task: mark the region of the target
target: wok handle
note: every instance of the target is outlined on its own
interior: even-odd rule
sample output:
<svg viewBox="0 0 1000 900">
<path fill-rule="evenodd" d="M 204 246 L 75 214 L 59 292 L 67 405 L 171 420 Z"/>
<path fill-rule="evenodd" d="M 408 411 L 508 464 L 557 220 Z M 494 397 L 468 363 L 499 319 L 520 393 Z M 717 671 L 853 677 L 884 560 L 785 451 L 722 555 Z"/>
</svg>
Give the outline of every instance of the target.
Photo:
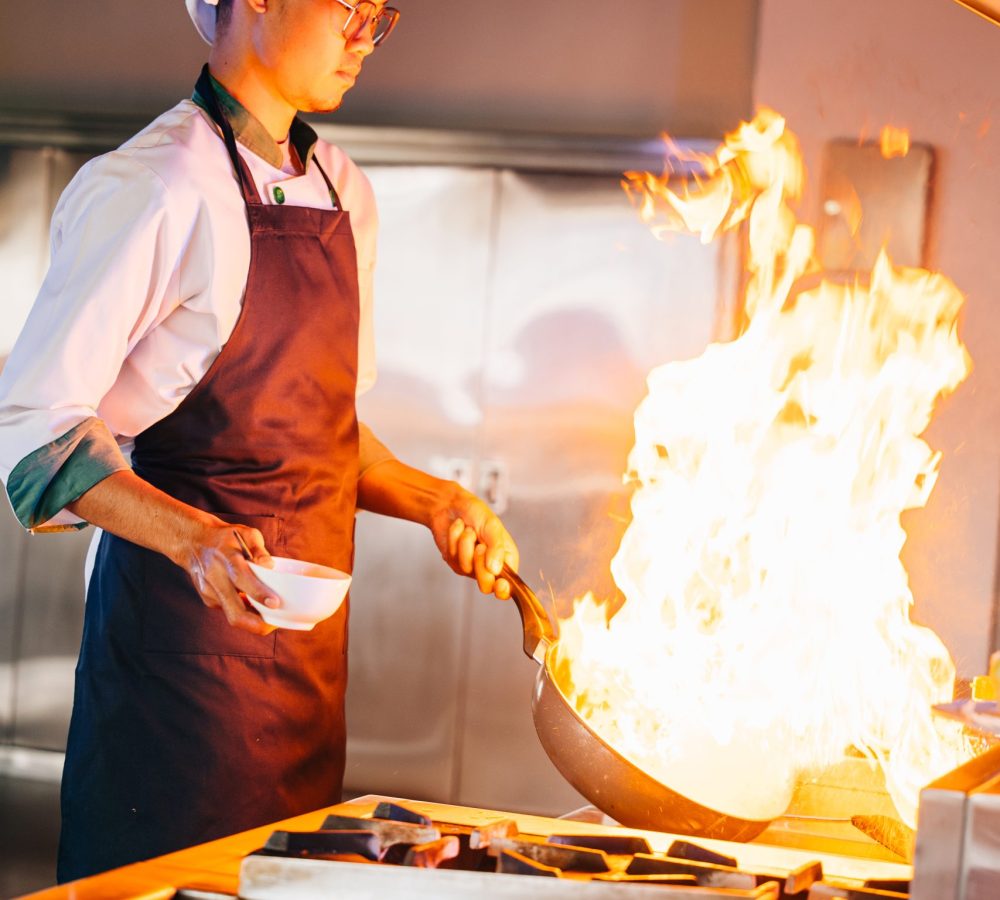
<svg viewBox="0 0 1000 900">
<path fill-rule="evenodd" d="M 516 573 L 505 564 L 499 577 L 508 581 L 511 587 L 511 597 L 516 605 L 521 618 L 524 635 L 523 649 L 526 655 L 544 666 L 545 653 L 550 645 L 555 641 L 555 631 L 542 603 L 535 594 Z"/>
</svg>

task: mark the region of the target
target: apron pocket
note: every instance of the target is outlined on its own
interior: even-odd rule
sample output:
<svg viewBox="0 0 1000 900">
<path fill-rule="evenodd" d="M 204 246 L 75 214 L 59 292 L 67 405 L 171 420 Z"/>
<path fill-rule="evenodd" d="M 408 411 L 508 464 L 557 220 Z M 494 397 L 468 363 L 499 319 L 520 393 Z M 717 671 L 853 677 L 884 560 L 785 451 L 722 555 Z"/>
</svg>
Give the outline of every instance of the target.
<svg viewBox="0 0 1000 900">
<path fill-rule="evenodd" d="M 144 605 L 142 626 L 143 648 L 147 653 L 189 654 L 273 658 L 275 654 L 276 632 L 261 637 L 230 626 L 221 609 L 208 608 L 201 599 L 186 572 L 161 554 L 146 550 L 143 567 Z M 281 538 L 282 520 L 275 516 L 211 512 L 224 521 L 256 528 L 261 532 L 268 550 L 277 555 Z"/>
</svg>

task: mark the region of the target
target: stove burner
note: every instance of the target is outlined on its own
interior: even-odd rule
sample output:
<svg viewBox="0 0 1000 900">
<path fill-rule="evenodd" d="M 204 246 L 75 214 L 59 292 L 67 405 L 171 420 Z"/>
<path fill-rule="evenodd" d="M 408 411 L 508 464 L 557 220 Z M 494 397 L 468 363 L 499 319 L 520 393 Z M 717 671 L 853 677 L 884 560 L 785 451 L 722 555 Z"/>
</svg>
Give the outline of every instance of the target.
<svg viewBox="0 0 1000 900">
<path fill-rule="evenodd" d="M 672 843 L 667 852 L 667 856 L 672 858 L 689 860 L 734 868 L 739 865 L 735 858 L 729 857 L 688 842 L 679 840 Z"/>
<path fill-rule="evenodd" d="M 528 840 L 512 838 L 498 838 L 490 845 L 489 854 L 495 856 L 510 851 L 547 867 L 552 867 L 566 871 L 597 874 L 610 872 L 611 868 L 604 851 L 565 845 L 555 845 Z"/>
<path fill-rule="evenodd" d="M 378 805 L 372 818 L 329 815 L 320 830 L 313 832 L 275 831 L 257 855 L 349 861 L 397 867 L 459 869 L 474 872 L 489 872 L 609 883 L 659 886 L 664 897 L 674 888 L 690 897 L 692 888 L 702 897 L 741 897 L 759 900 L 869 900 L 908 897 L 909 884 L 905 882 L 871 882 L 862 887 L 844 887 L 824 883 L 822 864 L 811 861 L 788 873 L 741 869 L 737 859 L 684 840 L 673 841 L 666 853 L 654 853 L 645 838 L 629 835 L 581 834 L 538 835 L 519 833 L 514 820 L 500 819 L 473 827 L 432 820 L 405 807 L 387 802 Z"/>
<path fill-rule="evenodd" d="M 367 819 L 335 815 L 329 815 L 322 825 L 323 830 L 364 830 L 377 835 L 383 850 L 393 844 L 422 844 L 437 840 L 442 836 L 440 830 L 432 825 L 415 825 L 377 818 Z"/>
<path fill-rule="evenodd" d="M 806 891 L 813 885 L 823 880 L 823 871 L 822 864 L 818 862 L 804 864 L 788 873 L 785 877 L 785 885 L 784 889 L 786 893 L 792 895 Z"/>
<path fill-rule="evenodd" d="M 370 831 L 353 830 L 351 831 L 322 831 L 301 833 L 282 831 L 275 831 L 265 844 L 264 851 L 275 855 L 313 857 L 321 858 L 349 854 L 354 854 L 373 861 L 379 860 L 382 854 L 378 836 Z"/>
<path fill-rule="evenodd" d="M 403 861 L 402 865 L 423 868 L 436 868 L 446 861 L 459 857 L 460 843 L 458 838 L 452 834 L 438 840 L 409 847 Z"/>
<path fill-rule="evenodd" d="M 644 853 L 648 854 L 652 852 L 648 843 L 644 838 L 626 835 L 621 836 L 613 835 L 571 835 L 562 834 L 549 836 L 548 842 L 554 844 L 564 844 L 603 851 L 608 854 L 623 855 L 629 855 L 637 853 Z"/>
<path fill-rule="evenodd" d="M 661 875 L 680 874 L 694 876 L 701 886 L 742 890 L 748 890 L 758 886 L 758 880 L 755 874 L 741 871 L 736 868 L 691 860 L 675 859 L 665 856 L 642 853 L 638 853 L 633 856 L 626 869 L 628 875 Z"/>
<path fill-rule="evenodd" d="M 389 802 L 382 802 L 377 805 L 372 818 L 383 819 L 412 824 L 429 826 L 433 824 L 431 818 L 406 807 Z"/>
<path fill-rule="evenodd" d="M 894 880 L 870 880 L 865 882 L 864 887 L 868 889 L 880 890 L 888 893 L 889 895 L 896 894 L 907 896 L 909 892 L 910 886 L 909 882 Z"/>
<path fill-rule="evenodd" d="M 561 871 L 553 866 L 546 865 L 512 850 L 502 850 L 499 855 L 497 871 L 501 873 L 540 876 L 547 877 L 559 877 Z"/>
</svg>

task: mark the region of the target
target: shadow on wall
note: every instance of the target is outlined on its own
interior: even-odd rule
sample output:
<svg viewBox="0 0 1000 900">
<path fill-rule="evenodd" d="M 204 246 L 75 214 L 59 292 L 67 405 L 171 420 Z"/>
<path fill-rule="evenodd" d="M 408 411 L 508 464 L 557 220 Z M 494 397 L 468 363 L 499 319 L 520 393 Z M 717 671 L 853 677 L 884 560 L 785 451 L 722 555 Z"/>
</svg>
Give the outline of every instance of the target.
<svg viewBox="0 0 1000 900">
<path fill-rule="evenodd" d="M 501 459 L 518 459 L 518 469 L 510 471 L 512 487 L 520 494 L 519 507 L 529 506 L 532 533 L 544 536 L 544 558 L 523 560 L 525 573 L 542 572 L 537 588 L 552 595 L 560 614 L 567 614 L 572 599 L 589 590 L 606 599 L 616 595 L 609 567 L 629 518 L 629 493 L 621 482 L 633 440 L 633 413 L 645 390 L 645 370 L 639 366 L 615 320 L 600 312 L 578 307 L 539 316 L 514 336 L 507 349 L 517 375 L 513 381 L 503 377 L 500 365 L 486 375 L 486 446 Z"/>
</svg>

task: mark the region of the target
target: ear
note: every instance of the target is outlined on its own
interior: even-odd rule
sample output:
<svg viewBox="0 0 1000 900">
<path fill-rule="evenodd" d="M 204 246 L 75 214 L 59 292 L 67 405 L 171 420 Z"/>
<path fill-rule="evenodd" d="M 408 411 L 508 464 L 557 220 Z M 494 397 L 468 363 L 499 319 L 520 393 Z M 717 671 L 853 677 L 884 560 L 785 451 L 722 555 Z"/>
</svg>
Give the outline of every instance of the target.
<svg viewBox="0 0 1000 900">
<path fill-rule="evenodd" d="M 240 0 L 243 2 L 249 7 L 251 11 L 257 14 L 262 14 L 267 11 L 269 0 Z"/>
</svg>

